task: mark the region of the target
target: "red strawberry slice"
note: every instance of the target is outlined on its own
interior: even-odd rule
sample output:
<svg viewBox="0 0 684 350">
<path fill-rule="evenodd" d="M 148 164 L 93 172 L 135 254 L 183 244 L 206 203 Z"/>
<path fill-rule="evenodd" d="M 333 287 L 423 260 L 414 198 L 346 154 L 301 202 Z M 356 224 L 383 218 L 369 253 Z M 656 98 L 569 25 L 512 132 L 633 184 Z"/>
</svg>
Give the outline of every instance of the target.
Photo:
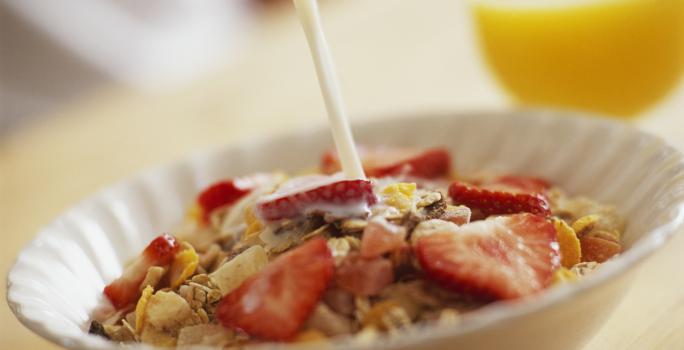
<svg viewBox="0 0 684 350">
<path fill-rule="evenodd" d="M 464 205 L 470 208 L 478 210 L 483 216 L 506 214 L 511 214 L 525 212 L 545 216 L 549 216 L 551 213 L 550 206 L 546 197 L 544 194 L 512 190 L 500 187 L 492 187 L 489 189 L 468 184 L 457 181 L 451 184 L 448 191 L 451 198 L 455 204 Z"/>
<path fill-rule="evenodd" d="M 199 194 L 197 198 L 197 203 L 201 211 L 201 219 L 204 224 L 209 223 L 209 218 L 214 210 L 232 205 L 251 192 L 258 187 L 274 182 L 275 175 L 258 173 L 251 176 L 220 181 L 213 184 L 208 187 Z"/>
<path fill-rule="evenodd" d="M 265 220 L 270 221 L 292 218 L 316 212 L 325 212 L 350 216 L 355 216 L 367 213 L 369 206 L 375 204 L 377 200 L 373 192 L 373 187 L 370 181 L 364 180 L 339 180 L 339 178 L 326 176 L 311 176 L 307 177 L 301 177 L 282 185 L 278 191 L 270 195 L 261 198 L 256 205 L 256 214 Z"/>
<path fill-rule="evenodd" d="M 400 250 L 408 245 L 405 241 L 406 233 L 406 229 L 402 226 L 395 225 L 388 222 L 382 218 L 378 217 L 370 221 L 364 229 L 362 239 L 360 252 L 362 257 L 367 258 L 374 258 L 391 251 Z"/>
<path fill-rule="evenodd" d="M 416 255 L 421 266 L 428 277 L 446 288 L 482 299 L 490 300 L 519 298 L 539 292 L 550 285 L 554 271 L 560 266 L 560 257 L 554 226 L 543 217 L 526 213 L 508 216 L 491 217 L 485 220 L 474 222 L 458 227 L 455 232 L 436 233 L 419 238 L 416 244 Z"/>
<path fill-rule="evenodd" d="M 133 303 L 138 297 L 140 293 L 139 287 L 146 275 L 149 268 L 153 266 L 167 266 L 171 264 L 176 253 L 180 250 L 180 246 L 174 237 L 167 234 L 163 234 L 151 241 L 142 253 L 136 260 L 125 269 L 122 275 L 104 288 L 104 294 L 110 301 L 117 310 L 121 309 Z"/>
<path fill-rule="evenodd" d="M 335 281 L 338 286 L 357 296 L 369 296 L 378 294 L 383 288 L 393 282 L 394 278 L 394 271 L 390 260 L 380 257 L 371 258 L 371 259 L 364 258 L 358 253 L 352 252 L 345 258 L 335 272 Z"/>
<path fill-rule="evenodd" d="M 529 176 L 509 175 L 505 175 L 479 185 L 480 187 L 491 190 L 496 190 L 514 192 L 545 194 L 546 192 L 551 186 L 549 182 L 543 179 Z"/>
<path fill-rule="evenodd" d="M 334 260 L 324 238 L 315 238 L 300 246 L 281 255 L 271 262 L 261 271 L 248 279 L 237 289 L 225 296 L 218 306 L 216 316 L 225 327 L 241 330 L 252 336 L 270 340 L 282 341 L 289 340 L 294 337 L 320 300 L 334 272 Z"/>
<path fill-rule="evenodd" d="M 451 158 L 448 150 L 441 148 L 434 148 L 421 151 L 408 149 L 376 147 L 372 148 L 368 147 L 358 147 L 364 170 L 367 176 L 376 178 L 386 176 L 405 175 L 423 178 L 436 178 L 448 176 L 451 170 Z M 324 154 L 321 160 L 321 171 L 326 174 L 332 174 L 341 170 L 339 159 L 333 149 Z"/>
</svg>

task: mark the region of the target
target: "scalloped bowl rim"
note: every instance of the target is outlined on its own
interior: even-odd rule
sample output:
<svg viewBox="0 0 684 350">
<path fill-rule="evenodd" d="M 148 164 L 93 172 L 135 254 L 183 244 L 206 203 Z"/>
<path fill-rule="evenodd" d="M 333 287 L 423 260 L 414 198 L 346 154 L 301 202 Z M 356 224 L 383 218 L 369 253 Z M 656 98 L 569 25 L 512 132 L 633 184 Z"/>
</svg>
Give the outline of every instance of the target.
<svg viewBox="0 0 684 350">
<path fill-rule="evenodd" d="M 557 303 L 609 282 L 642 262 L 675 235 L 684 223 L 684 202 L 679 202 L 675 207 L 677 214 L 664 224 L 660 225 L 646 233 L 631 247 L 614 260 L 603 265 L 601 269 L 583 279 L 581 283 L 563 285 L 555 287 L 535 297 L 515 302 L 500 302 L 483 308 L 475 313 L 468 315 L 468 321 L 456 328 L 441 325 L 437 325 L 410 332 L 410 336 L 405 335 L 394 338 L 386 338 L 384 343 L 374 342 L 371 346 L 375 349 L 387 348 L 400 344 L 404 346 L 418 345 L 424 341 L 454 337 L 478 330 L 496 326 L 522 316 L 537 313 Z M 43 236 L 50 235 L 49 228 L 55 224 L 59 218 L 102 198 L 106 192 L 113 191 L 132 180 L 166 172 L 177 166 L 233 148 L 251 146 L 307 134 L 327 127 L 326 123 L 317 123 L 308 127 L 255 138 L 194 153 L 180 160 L 152 167 L 136 173 L 101 189 L 84 199 L 69 207 L 41 229 L 31 242 L 22 249 L 9 271 L 6 280 L 6 297 L 10 308 L 19 321 L 30 330 L 50 341 L 68 348 L 82 348 L 96 345 L 100 348 L 120 347 L 116 344 L 85 333 L 78 337 L 66 337 L 45 327 L 40 321 L 28 318 L 21 312 L 21 303 L 11 298 L 12 278 L 20 256 L 35 245 Z M 676 158 L 678 164 L 684 165 L 684 155 L 678 150 L 664 142 L 660 137 L 616 121 L 587 113 L 530 109 L 516 109 L 514 110 L 490 110 L 410 113 L 391 116 L 392 120 L 410 121 L 419 118 L 461 118 L 474 116 L 496 118 L 525 118 L 541 121 L 548 118 L 570 119 L 616 129 L 629 129 L 634 133 L 660 144 L 661 148 Z M 354 128 L 363 125 L 368 127 L 385 122 L 390 118 L 375 118 L 362 122 L 356 121 L 352 123 Z M 296 345 L 269 344 L 258 347 L 316 348 L 315 344 L 311 345 L 300 344 Z M 157 349 L 142 343 L 125 346 L 134 349 Z M 336 345 L 343 345 L 347 342 L 343 340 Z M 553 116 L 543 115 L 552 112 Z"/>
</svg>

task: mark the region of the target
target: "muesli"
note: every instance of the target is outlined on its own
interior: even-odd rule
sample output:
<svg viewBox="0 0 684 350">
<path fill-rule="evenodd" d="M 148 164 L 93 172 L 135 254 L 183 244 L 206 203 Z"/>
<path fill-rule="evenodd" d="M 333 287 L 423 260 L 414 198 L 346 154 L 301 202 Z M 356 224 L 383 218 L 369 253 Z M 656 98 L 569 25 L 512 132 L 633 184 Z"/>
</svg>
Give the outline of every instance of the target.
<svg viewBox="0 0 684 350">
<path fill-rule="evenodd" d="M 174 232 L 156 237 L 119 277 L 103 289 L 108 306 L 98 311 L 89 330 L 117 342 L 141 342 L 164 347 L 196 345 L 237 348 L 263 342 L 323 341 L 346 335 L 368 341 L 383 333 L 391 336 L 411 328 L 444 321 L 458 327 L 461 317 L 493 302 L 532 297 L 558 283 L 573 283 L 622 251 L 620 237 L 625 224 L 614 208 L 583 197 L 571 197 L 545 180 L 531 176 L 483 174 L 467 177 L 454 175 L 448 150 L 441 148 L 414 150 L 377 147 L 360 149 L 367 180 L 343 179 L 335 152 L 326 152 L 316 173 L 289 178 L 278 172 L 223 180 L 209 186 L 197 196 L 182 224 Z"/>
</svg>

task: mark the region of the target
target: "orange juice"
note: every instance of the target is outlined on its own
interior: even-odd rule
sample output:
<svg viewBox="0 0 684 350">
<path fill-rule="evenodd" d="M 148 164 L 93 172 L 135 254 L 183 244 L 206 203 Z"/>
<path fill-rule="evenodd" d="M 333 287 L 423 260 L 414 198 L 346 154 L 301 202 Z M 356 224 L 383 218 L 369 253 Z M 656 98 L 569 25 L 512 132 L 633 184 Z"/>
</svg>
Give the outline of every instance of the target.
<svg viewBox="0 0 684 350">
<path fill-rule="evenodd" d="M 594 111 L 616 116 L 629 117 L 639 113 L 666 95 L 677 83 L 684 69 L 684 0 L 564 0 L 511 0 L 507 1 L 473 0 L 473 10 L 483 49 L 488 61 L 501 83 L 521 104 L 557 106 Z"/>
</svg>

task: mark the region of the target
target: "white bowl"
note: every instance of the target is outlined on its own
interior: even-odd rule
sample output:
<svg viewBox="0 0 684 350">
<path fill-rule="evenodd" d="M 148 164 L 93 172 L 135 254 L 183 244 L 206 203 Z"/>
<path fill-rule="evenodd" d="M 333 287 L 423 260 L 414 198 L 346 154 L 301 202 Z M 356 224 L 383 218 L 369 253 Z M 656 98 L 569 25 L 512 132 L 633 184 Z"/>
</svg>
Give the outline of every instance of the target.
<svg viewBox="0 0 684 350">
<path fill-rule="evenodd" d="M 622 241 L 628 249 L 619 257 L 579 283 L 554 288 L 532 300 L 490 306 L 467 317 L 459 327 L 435 326 L 375 344 L 374 348 L 398 349 L 419 348 L 555 349 L 574 348 L 588 341 L 620 299 L 637 266 L 676 232 L 684 218 L 684 161 L 681 154 L 658 139 L 617 122 L 593 118 L 583 118 L 559 112 L 517 111 L 500 113 L 427 114 L 397 119 L 373 121 L 356 125 L 355 133 L 360 143 L 423 146 L 446 145 L 453 153 L 457 171 L 467 173 L 482 169 L 539 175 L 550 179 L 573 194 L 585 194 L 598 200 L 615 204 L 629 222 Z M 36 333 L 67 348 L 86 349 L 114 348 L 118 345 L 87 333 L 90 314 L 100 299 L 103 286 L 121 273 L 123 262 L 137 254 L 151 238 L 171 228 L 181 220 L 187 205 L 201 188 L 217 179 L 272 169 L 296 170 L 316 164 L 322 151 L 332 145 L 329 131 L 322 126 L 225 148 L 146 172 L 107 188 L 69 209 L 42 230 L 20 254 L 7 279 L 7 300 L 18 319 Z M 353 344 L 338 344 L 347 348 Z"/>
</svg>

